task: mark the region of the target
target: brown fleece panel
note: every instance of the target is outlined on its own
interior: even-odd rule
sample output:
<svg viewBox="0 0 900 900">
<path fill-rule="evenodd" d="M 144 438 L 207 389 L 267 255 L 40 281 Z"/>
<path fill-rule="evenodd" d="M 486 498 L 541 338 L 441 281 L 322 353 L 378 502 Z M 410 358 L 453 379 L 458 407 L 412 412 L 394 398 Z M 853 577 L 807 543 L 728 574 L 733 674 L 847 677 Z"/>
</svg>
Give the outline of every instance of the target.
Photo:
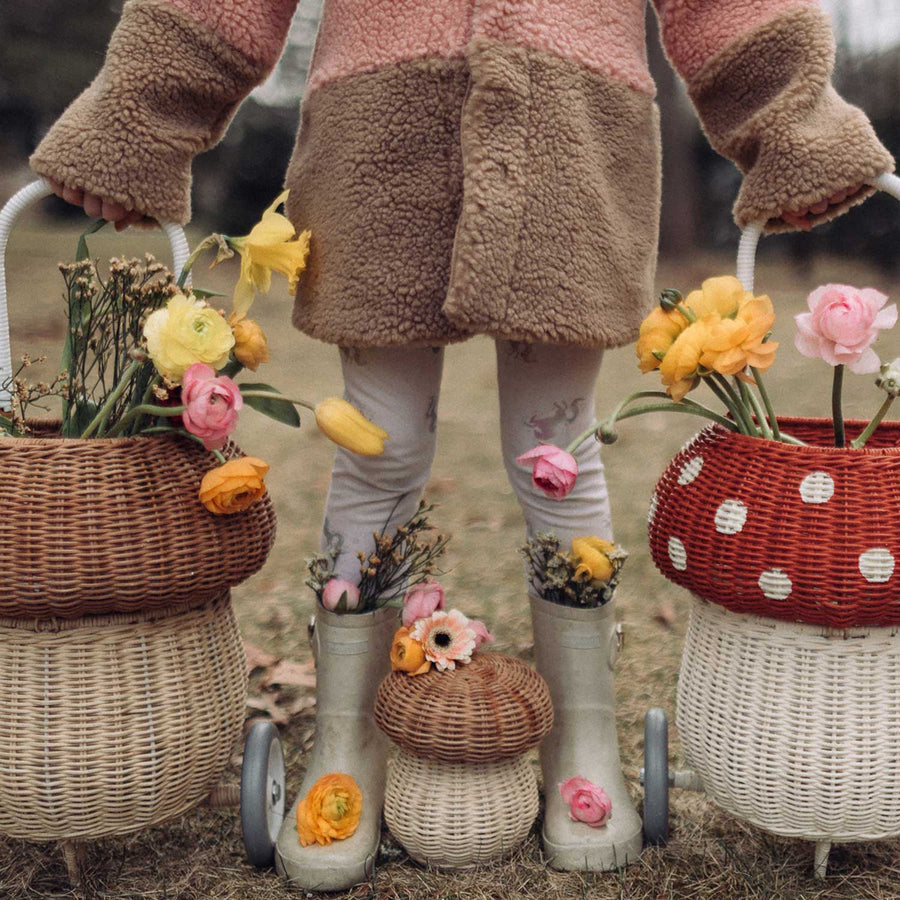
<svg viewBox="0 0 900 900">
<path fill-rule="evenodd" d="M 297 294 L 293 319 L 296 326 L 315 338 L 347 346 L 434 345 L 460 340 L 468 335 L 451 325 L 441 312 L 450 276 L 450 260 L 462 189 L 462 170 L 459 147 L 460 111 L 467 84 L 466 64 L 460 59 L 420 59 L 341 79 L 312 92 L 304 102 L 300 130 L 287 175 L 289 217 L 298 229 L 311 228 L 310 257 Z"/>
<path fill-rule="evenodd" d="M 88 191 L 163 221 L 186 222 L 190 217 L 190 162 L 194 155 L 212 146 L 220 137 L 242 99 L 265 76 L 265 69 L 244 57 L 206 28 L 163 0 L 130 0 L 108 46 L 105 65 L 91 85 L 69 107 L 38 146 L 30 161 L 34 171 L 73 188 Z"/>
<path fill-rule="evenodd" d="M 632 341 L 652 300 L 659 213 L 659 142 L 657 109 L 651 98 L 569 60 L 540 51 L 481 38 L 470 45 L 471 85 L 462 116 L 465 189 L 453 260 L 453 277 L 445 308 L 447 316 L 464 328 L 506 339 L 572 344 L 588 347 L 615 347 Z"/>
<path fill-rule="evenodd" d="M 748 33 L 706 63 L 687 86 L 713 148 L 734 161 L 745 175 L 733 212 L 739 226 L 766 220 L 768 232 L 791 231 L 793 227 L 778 219 L 781 212 L 803 209 L 859 182 L 893 170 L 895 162 L 877 138 L 865 114 L 839 97 L 830 82 L 834 61 L 833 39 L 828 18 L 814 8 L 796 8 Z M 868 196 L 875 189 L 867 187 L 817 218 L 816 222 L 832 219 Z"/>
</svg>

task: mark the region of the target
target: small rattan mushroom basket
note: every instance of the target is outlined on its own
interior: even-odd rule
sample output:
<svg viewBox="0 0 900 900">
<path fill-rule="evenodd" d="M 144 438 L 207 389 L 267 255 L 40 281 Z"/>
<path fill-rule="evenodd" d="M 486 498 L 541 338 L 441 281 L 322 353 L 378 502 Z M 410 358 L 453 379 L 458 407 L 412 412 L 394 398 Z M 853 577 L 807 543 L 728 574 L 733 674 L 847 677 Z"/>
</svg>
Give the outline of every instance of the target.
<svg viewBox="0 0 900 900">
<path fill-rule="evenodd" d="M 385 801 L 385 818 L 390 830 L 415 861 L 443 868 L 460 868 L 488 862 L 509 853 L 527 837 L 538 812 L 538 788 L 532 765 L 523 754 L 539 743 L 552 727 L 553 713 L 548 687 L 537 673 L 521 661 L 498 653 L 477 653 L 470 663 L 442 673 L 435 670 L 417 677 L 395 671 L 382 682 L 376 698 L 375 722 L 400 748 L 389 770 Z"/>
</svg>

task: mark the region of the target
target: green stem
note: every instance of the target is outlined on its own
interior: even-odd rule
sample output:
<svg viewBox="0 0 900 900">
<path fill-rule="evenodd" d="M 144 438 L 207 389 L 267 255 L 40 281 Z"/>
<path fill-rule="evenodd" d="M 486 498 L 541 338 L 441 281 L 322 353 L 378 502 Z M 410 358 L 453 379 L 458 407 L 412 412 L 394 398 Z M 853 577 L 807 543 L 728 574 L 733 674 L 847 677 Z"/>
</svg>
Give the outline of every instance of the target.
<svg viewBox="0 0 900 900">
<path fill-rule="evenodd" d="M 269 399 L 287 402 L 315 411 L 315 404 L 312 404 L 307 401 L 288 397 L 282 394 L 263 391 L 249 390 L 251 391 L 241 391 L 241 396 L 244 397 Z"/>
<path fill-rule="evenodd" d="M 773 439 L 773 432 L 767 420 L 766 416 L 758 399 L 748 385 L 742 381 L 738 380 L 738 386 L 742 399 L 751 406 L 753 410 L 761 432 L 763 437 L 767 439 Z"/>
<path fill-rule="evenodd" d="M 771 400 L 762 378 L 761 372 L 757 368 L 751 367 L 751 373 L 756 383 L 764 404 L 772 431 L 774 440 L 781 440 L 781 435 L 780 430 Z"/>
<path fill-rule="evenodd" d="M 180 429 L 163 426 L 155 426 L 145 429 L 141 433 L 142 435 L 164 433 L 175 434 L 193 441 L 203 446 L 203 439 L 193 434 L 184 429 Z M 211 452 L 222 465 L 228 461 L 222 452 L 214 449 L 207 452 Z"/>
<path fill-rule="evenodd" d="M 161 407 L 149 404 L 143 404 L 128 411 L 109 432 L 110 437 L 119 435 L 127 426 L 132 421 L 142 415 L 151 415 L 157 417 L 173 417 L 181 415 L 186 409 L 186 406 L 165 407 Z"/>
<path fill-rule="evenodd" d="M 860 435 L 851 442 L 850 446 L 855 449 L 863 448 L 866 443 L 883 419 L 895 398 L 890 395 L 888 395 L 875 415 Z"/>
<path fill-rule="evenodd" d="M 835 367 L 832 394 L 832 412 L 834 431 L 835 447 L 844 447 L 846 441 L 842 409 L 842 386 L 844 370 L 844 365 L 840 364 Z"/>
<path fill-rule="evenodd" d="M 723 376 L 704 376 L 705 382 L 717 397 L 730 412 L 737 427 L 741 433 L 750 434 L 746 421 L 746 417 L 742 409 L 742 405 L 733 395 L 727 382 L 722 386 Z"/>
<path fill-rule="evenodd" d="M 710 419 L 730 431 L 735 432 L 740 431 L 736 423 L 698 404 L 687 404 L 683 401 L 678 403 L 660 404 L 652 404 L 631 409 L 619 415 L 619 421 L 649 412 L 660 411 L 666 411 L 697 416 Z"/>
<path fill-rule="evenodd" d="M 621 401 L 609 416 L 601 421 L 595 421 L 593 425 L 573 439 L 566 447 L 566 452 L 572 453 L 586 440 L 603 426 L 613 428 L 623 409 L 635 399 L 651 397 L 668 398 L 666 393 L 659 391 L 639 391 L 631 394 Z"/>
<path fill-rule="evenodd" d="M 94 418 L 81 435 L 82 438 L 88 438 L 96 432 L 101 434 L 110 413 L 118 400 L 127 388 L 136 371 L 143 365 L 144 360 L 133 360 L 124 373 L 113 391 L 108 397 Z"/>
</svg>

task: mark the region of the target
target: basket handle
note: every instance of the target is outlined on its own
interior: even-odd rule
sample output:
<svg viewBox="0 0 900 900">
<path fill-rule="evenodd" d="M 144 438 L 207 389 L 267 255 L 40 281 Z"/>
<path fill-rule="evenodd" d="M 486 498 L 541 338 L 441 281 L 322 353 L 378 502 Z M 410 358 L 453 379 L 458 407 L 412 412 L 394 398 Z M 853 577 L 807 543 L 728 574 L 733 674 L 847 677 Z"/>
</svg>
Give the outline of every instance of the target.
<svg viewBox="0 0 900 900">
<path fill-rule="evenodd" d="M 7 245 L 13 225 L 20 214 L 35 202 L 53 194 L 53 190 L 46 179 L 40 178 L 20 190 L 10 198 L 0 211 L 0 385 L 12 374 L 11 346 L 10 342 L 5 261 Z M 188 258 L 190 250 L 184 231 L 181 226 L 173 223 L 162 223 L 161 226 L 167 237 L 172 251 L 174 271 L 180 272 Z M 9 409 L 11 399 L 9 391 L 0 388 L 0 409 Z"/>
<path fill-rule="evenodd" d="M 736 272 L 738 278 L 746 291 L 753 292 L 754 288 L 756 251 L 759 239 L 763 231 L 764 223 L 752 223 L 743 229 L 738 248 Z M 869 180 L 868 183 L 900 200 L 900 177 L 893 174 L 885 174 Z"/>
</svg>

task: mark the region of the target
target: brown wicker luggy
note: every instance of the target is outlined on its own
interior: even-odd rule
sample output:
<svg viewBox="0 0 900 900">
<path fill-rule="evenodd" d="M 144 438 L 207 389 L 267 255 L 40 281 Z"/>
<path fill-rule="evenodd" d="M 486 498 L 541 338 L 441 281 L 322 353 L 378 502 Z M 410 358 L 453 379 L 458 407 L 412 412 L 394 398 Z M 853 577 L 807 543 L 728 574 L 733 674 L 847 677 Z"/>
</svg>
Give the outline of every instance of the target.
<svg viewBox="0 0 900 900">
<path fill-rule="evenodd" d="M 268 495 L 243 513 L 224 516 L 209 513 L 196 497 L 203 474 L 218 464 L 212 454 L 184 438 L 163 436 L 89 440 L 53 438 L 55 423 L 35 423 L 34 438 L 0 438 L 0 480 L 7 501 L 0 522 L 0 543 L 8 549 L 0 601 L 0 615 L 15 617 L 71 617 L 152 609 L 207 600 L 245 579 L 262 567 L 275 537 L 275 515 Z M 224 451 L 227 457 L 242 455 L 232 443 Z"/>
<path fill-rule="evenodd" d="M 737 612 L 836 628 L 870 625 L 889 626 L 900 624 L 900 470 L 900 422 L 881 423 L 864 449 L 835 448 L 830 420 L 787 418 L 778 420 L 782 430 L 810 444 L 797 446 L 735 434 L 715 425 L 705 428 L 675 457 L 660 480 L 650 506 L 649 536 L 653 560 L 666 577 L 703 598 Z M 864 422 L 847 422 L 848 441 L 861 432 Z"/>
<path fill-rule="evenodd" d="M 375 719 L 380 728 L 403 749 L 425 759 L 471 763 L 494 762 L 516 756 L 537 745 L 552 727 L 553 715 L 551 699 L 544 680 L 524 662 L 498 653 L 475 653 L 470 663 L 442 673 L 434 669 L 418 677 L 395 671 L 383 681 L 376 696 Z"/>
<path fill-rule="evenodd" d="M 198 608 L 171 607 L 149 613 L 49 620 L 0 619 L 0 833 L 30 841 L 92 839 L 131 832 L 176 817 L 201 802 L 220 778 L 241 732 L 245 706 L 246 664 L 228 590 Z"/>
</svg>

